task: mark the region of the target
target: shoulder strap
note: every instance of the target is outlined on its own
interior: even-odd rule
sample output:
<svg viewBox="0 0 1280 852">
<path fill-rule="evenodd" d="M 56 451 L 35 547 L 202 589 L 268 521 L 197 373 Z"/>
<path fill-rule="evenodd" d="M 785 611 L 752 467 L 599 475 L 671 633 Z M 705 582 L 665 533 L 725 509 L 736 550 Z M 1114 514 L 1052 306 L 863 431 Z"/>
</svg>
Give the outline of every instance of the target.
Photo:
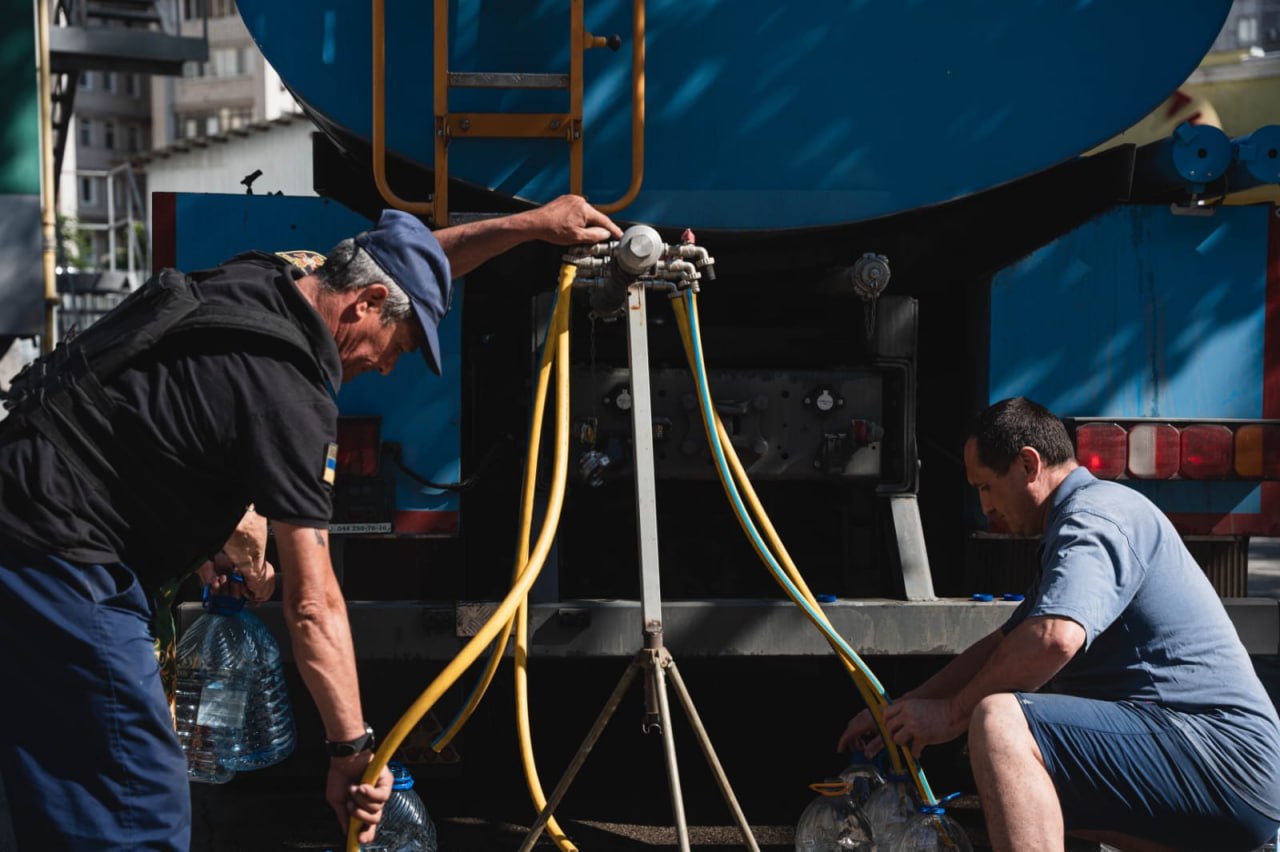
<svg viewBox="0 0 1280 852">
<path fill-rule="evenodd" d="M 228 305 L 212 305 L 202 304 L 172 327 L 169 334 L 205 329 L 217 329 L 241 331 L 262 335 L 287 342 L 317 360 L 311 343 L 295 323 L 279 315 Z"/>
<path fill-rule="evenodd" d="M 103 418 L 114 405 L 102 386 L 135 359 L 172 335 L 203 329 L 223 329 L 259 335 L 287 343 L 306 355 L 323 378 L 324 372 L 314 348 L 300 328 L 286 317 L 238 306 L 205 304 L 192 292 L 189 277 L 168 268 L 152 278 L 84 332 L 28 365 L 14 379 L 9 390 L 3 394 L 4 405 L 46 437 L 98 492 L 109 493 L 106 483 L 120 478 L 90 434 L 86 410 L 100 412 Z"/>
</svg>

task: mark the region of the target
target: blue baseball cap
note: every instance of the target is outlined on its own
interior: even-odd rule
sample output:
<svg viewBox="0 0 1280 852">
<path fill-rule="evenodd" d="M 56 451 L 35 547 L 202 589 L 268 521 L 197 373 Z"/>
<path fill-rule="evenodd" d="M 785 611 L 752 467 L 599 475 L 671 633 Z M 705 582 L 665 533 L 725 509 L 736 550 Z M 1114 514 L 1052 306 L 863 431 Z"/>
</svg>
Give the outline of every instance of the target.
<svg viewBox="0 0 1280 852">
<path fill-rule="evenodd" d="M 421 352 L 429 367 L 437 374 L 442 373 L 437 327 L 449 310 L 451 302 L 451 278 L 449 262 L 437 240 L 419 218 L 403 211 L 388 209 L 383 211 L 377 225 L 354 237 L 355 244 L 365 250 L 377 264 L 408 296 L 426 339 Z"/>
</svg>

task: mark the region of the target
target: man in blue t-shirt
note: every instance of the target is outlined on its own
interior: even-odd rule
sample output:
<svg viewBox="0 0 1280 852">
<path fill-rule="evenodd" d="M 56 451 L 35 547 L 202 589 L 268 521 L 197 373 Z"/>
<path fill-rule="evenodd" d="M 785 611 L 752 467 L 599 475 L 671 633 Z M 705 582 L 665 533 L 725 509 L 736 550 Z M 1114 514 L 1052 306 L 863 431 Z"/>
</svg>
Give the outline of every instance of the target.
<svg viewBox="0 0 1280 852">
<path fill-rule="evenodd" d="M 995 849 L 1062 850 L 1065 833 L 1127 849 L 1250 850 L 1275 834 L 1280 821 L 1280 721 L 1218 597 L 1164 514 L 1138 492 L 1118 483 L 1099 481 L 1076 463 L 1073 445 L 1061 421 L 1042 406 L 1021 397 L 995 403 L 976 418 L 963 449 L 967 478 L 977 490 L 985 515 L 1002 519 L 1013 535 L 1041 536 L 1039 584 L 1001 628 L 974 644 L 918 688 L 897 699 L 883 714 L 893 740 L 918 755 L 924 746 L 948 741 L 968 731 L 970 758 Z M 875 752 L 882 747 L 865 710 L 851 720 L 838 745 Z"/>
</svg>

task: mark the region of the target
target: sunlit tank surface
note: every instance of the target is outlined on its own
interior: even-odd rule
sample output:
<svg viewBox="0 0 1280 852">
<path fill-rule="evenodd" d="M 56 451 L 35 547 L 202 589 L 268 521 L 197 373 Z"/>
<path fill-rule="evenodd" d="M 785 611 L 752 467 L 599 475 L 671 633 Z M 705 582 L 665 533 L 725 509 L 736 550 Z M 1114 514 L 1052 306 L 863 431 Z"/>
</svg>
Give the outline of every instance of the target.
<svg viewBox="0 0 1280 852">
<path fill-rule="evenodd" d="M 620 215 L 655 225 L 736 228 L 786 228 L 860 221 L 959 198 L 1026 176 L 1086 151 L 1142 118 L 1184 81 L 1208 50 L 1227 14 L 1231 0 L 1158 0 L 1039 2 L 1024 0 L 775 3 L 743 0 L 649 0 L 646 12 L 645 180 L 637 199 Z M 368 145 L 372 124 L 372 41 L 370 0 L 315 0 L 305 3 L 239 0 L 239 11 L 272 66 L 317 122 L 335 137 Z M 631 177 L 631 2 L 585 0 L 585 28 L 596 35 L 621 34 L 622 50 L 589 49 L 584 60 L 584 192 L 597 204 L 622 197 Z M 569 69 L 569 3 L 522 0 L 470 0 L 449 3 L 450 71 L 567 73 Z M 432 3 L 391 0 L 386 4 L 387 138 L 391 152 L 429 168 L 433 160 Z M 449 148 L 449 176 L 535 202 L 547 201 L 569 187 L 567 144 L 558 140 L 460 140 Z M 450 112 L 551 112 L 569 110 L 568 92 L 453 89 Z M 392 186 L 401 198 L 426 201 L 430 186 Z"/>
</svg>

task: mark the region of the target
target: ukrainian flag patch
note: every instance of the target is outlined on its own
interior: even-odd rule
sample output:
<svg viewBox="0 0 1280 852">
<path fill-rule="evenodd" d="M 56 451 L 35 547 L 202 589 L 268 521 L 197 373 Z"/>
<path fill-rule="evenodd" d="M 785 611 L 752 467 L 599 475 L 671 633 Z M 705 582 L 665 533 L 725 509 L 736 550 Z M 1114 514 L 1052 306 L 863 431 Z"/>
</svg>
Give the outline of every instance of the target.
<svg viewBox="0 0 1280 852">
<path fill-rule="evenodd" d="M 323 480 L 330 485 L 334 485 L 336 478 L 336 468 L 338 447 L 337 443 L 329 443 L 326 448 L 326 452 L 323 473 Z"/>
</svg>

